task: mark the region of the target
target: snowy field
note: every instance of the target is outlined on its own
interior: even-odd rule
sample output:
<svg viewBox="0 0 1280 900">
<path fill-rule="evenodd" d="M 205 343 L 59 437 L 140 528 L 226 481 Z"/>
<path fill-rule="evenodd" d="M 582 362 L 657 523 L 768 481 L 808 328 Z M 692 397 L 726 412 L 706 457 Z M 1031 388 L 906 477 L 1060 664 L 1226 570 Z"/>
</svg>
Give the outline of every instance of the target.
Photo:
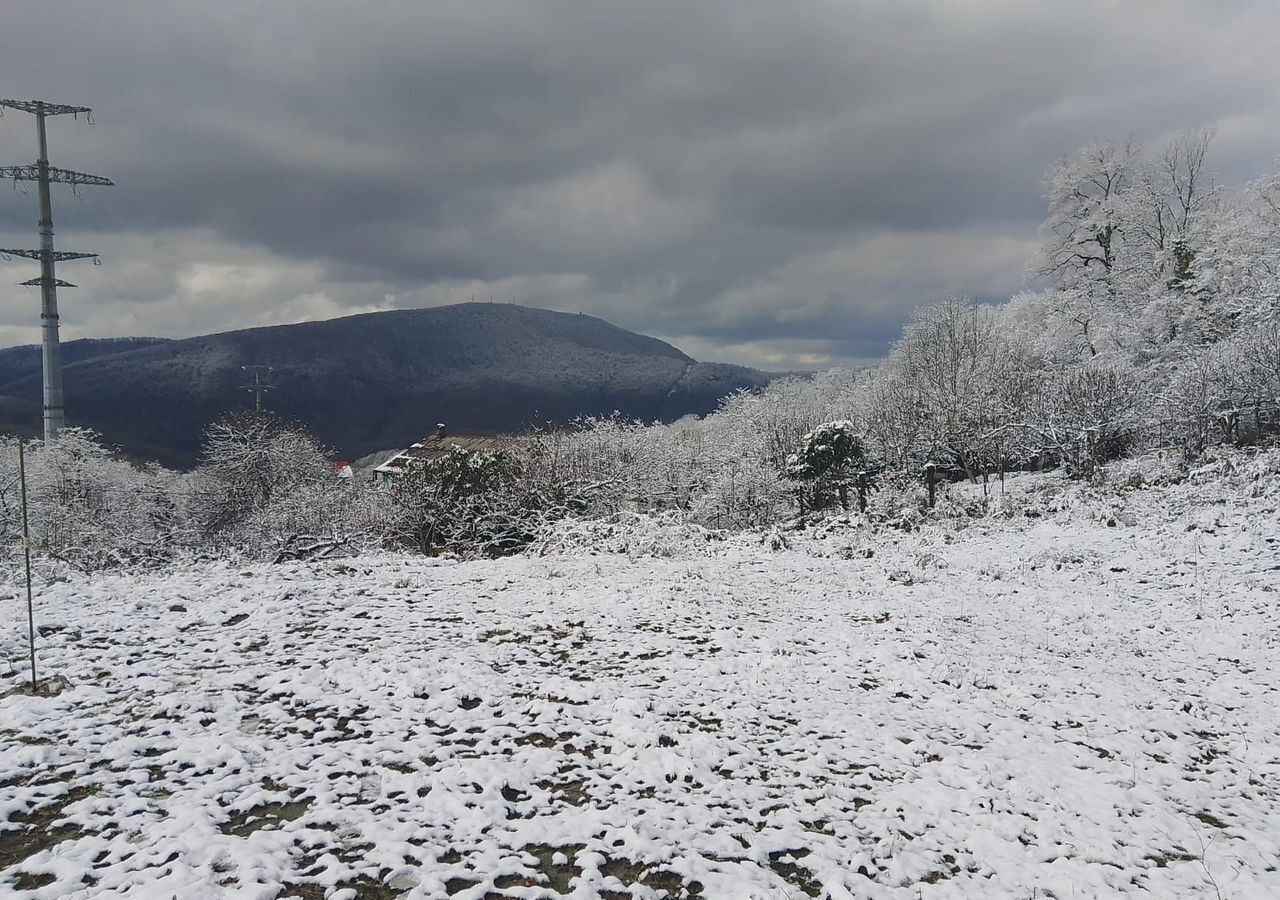
<svg viewBox="0 0 1280 900">
<path fill-rule="evenodd" d="M 1275 455 L 1169 487 L 1104 493 L 1022 478 L 1015 516 L 931 523 L 915 533 L 837 525 L 776 550 L 759 536 L 712 542 L 682 532 L 597 534 L 603 552 L 574 551 L 468 563 L 393 556 L 282 566 L 207 565 L 175 574 L 73 578 L 40 590 L 41 664 L 71 682 L 56 698 L 0 698 L 0 895 L 26 897 L 717 898 L 1280 897 L 1280 496 Z M 0 694 L 22 681 L 24 609 L 12 588 L 4 601 Z"/>
</svg>

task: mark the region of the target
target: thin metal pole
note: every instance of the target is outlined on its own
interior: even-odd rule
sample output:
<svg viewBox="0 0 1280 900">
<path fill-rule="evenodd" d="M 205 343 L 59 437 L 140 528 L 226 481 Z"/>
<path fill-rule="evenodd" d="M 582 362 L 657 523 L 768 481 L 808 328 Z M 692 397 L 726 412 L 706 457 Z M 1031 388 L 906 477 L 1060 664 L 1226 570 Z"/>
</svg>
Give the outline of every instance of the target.
<svg viewBox="0 0 1280 900">
<path fill-rule="evenodd" d="M 28 500 L 25 463 L 24 443 L 20 437 L 18 443 L 22 509 L 23 547 L 24 555 L 28 614 L 31 680 L 32 693 L 36 693 L 37 687 L 33 601 L 31 567 L 28 509 Z"/>
</svg>

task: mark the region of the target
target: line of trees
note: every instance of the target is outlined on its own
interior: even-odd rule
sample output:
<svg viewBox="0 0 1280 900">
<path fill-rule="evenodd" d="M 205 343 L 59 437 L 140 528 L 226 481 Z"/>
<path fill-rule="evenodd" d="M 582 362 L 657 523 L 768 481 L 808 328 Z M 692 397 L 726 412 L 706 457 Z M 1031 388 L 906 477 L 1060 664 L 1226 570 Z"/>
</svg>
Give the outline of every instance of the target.
<svg viewBox="0 0 1280 900">
<path fill-rule="evenodd" d="M 1056 466 L 1072 477 L 1092 478 L 1108 460 L 1151 448 L 1171 448 L 1192 461 L 1213 444 L 1270 441 L 1280 432 L 1280 171 L 1232 192 L 1217 182 L 1208 169 L 1212 132 L 1195 132 L 1150 155 L 1133 141 L 1092 145 L 1053 164 L 1045 179 L 1048 213 L 1032 272 L 1044 285 L 996 306 L 951 296 L 917 310 L 882 365 L 775 381 L 761 392 L 731 394 L 713 415 L 657 425 L 598 418 L 523 436 L 502 453 L 451 453 L 385 486 L 336 480 L 324 450 L 303 429 L 262 416 L 233 417 L 209 427 L 201 465 L 189 474 L 133 465 L 112 454 L 89 432 L 71 430 L 55 446 L 31 452 L 32 507 L 37 547 L 80 568 L 162 563 L 184 555 L 240 555 L 285 560 L 375 546 L 496 553 L 517 550 L 566 517 L 601 518 L 629 512 L 674 514 L 691 523 L 725 529 L 757 528 L 834 507 L 849 509 L 851 487 L 876 478 L 881 511 L 914 502 L 926 466 L 953 479 L 983 480 L 995 472 Z M 0 523 L 8 547 L 17 545 L 16 449 L 12 440 L 0 443 Z"/>
</svg>

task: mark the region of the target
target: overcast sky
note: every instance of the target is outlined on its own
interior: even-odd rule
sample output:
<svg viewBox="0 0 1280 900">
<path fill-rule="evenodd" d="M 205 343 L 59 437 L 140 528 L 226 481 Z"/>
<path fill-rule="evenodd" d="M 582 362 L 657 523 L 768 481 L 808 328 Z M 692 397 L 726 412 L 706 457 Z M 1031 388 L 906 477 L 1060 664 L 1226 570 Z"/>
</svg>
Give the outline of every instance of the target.
<svg viewBox="0 0 1280 900">
<path fill-rule="evenodd" d="M 0 96 L 91 105 L 97 127 L 58 118 L 49 123 L 52 164 L 110 176 L 116 188 L 54 189 L 59 248 L 99 251 L 105 264 L 67 263 L 58 274 L 82 286 L 59 294 L 65 337 L 190 334 L 489 298 L 590 314 L 670 341 L 697 358 L 782 369 L 856 364 L 882 357 L 913 307 L 953 291 L 996 300 L 1020 289 L 1043 213 L 1041 174 L 1054 159 L 1092 140 L 1135 136 L 1157 147 L 1185 129 L 1216 125 L 1213 167 L 1234 185 L 1267 172 L 1280 154 L 1280 4 L 1275 0 L 873 0 L 808 3 L 795 0 L 343 2 L 41 2 L 9 6 L 0 38 Z M 0 345 L 38 340 L 38 288 L 0 287 Z M 35 198 L 0 185 L 0 246 L 34 246 Z M 25 164 L 35 159 L 34 120 L 11 110 L 0 121 L 0 160 Z M 0 263 L 0 286 L 35 276 L 33 262 Z"/>
</svg>

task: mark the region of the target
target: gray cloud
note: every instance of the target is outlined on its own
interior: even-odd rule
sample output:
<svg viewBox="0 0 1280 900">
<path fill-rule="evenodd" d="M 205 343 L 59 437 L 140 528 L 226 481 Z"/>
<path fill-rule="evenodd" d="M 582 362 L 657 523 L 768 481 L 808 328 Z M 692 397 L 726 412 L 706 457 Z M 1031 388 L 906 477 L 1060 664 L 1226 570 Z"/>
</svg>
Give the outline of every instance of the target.
<svg viewBox="0 0 1280 900">
<path fill-rule="evenodd" d="M 56 120 L 50 132 L 55 163 L 112 175 L 118 188 L 55 198 L 62 245 L 102 251 L 104 267 L 68 276 L 85 286 L 62 302 L 68 335 L 185 334 L 399 307 L 492 298 L 587 312 L 667 339 L 700 357 L 782 368 L 861 362 L 883 354 L 913 306 L 952 290 L 996 298 L 1017 289 L 1042 211 L 1039 178 L 1051 160 L 1091 140 L 1135 134 L 1157 145 L 1185 129 L 1218 124 L 1215 162 L 1227 181 L 1242 181 L 1269 168 L 1280 147 L 1280 14 L 1271 2 L 981 0 L 821 2 L 465 2 L 114 4 L 52 1 L 9 11 L 0 45 L 0 81 L 7 95 L 92 104 L 100 123 L 93 129 Z M 32 291 L 0 291 L 0 341 L 36 338 Z M 32 241 L 33 197 L 0 192 L 0 239 L 22 245 Z M 30 120 L 13 112 L 0 121 L 0 155 L 19 163 L 34 155 Z M 30 277 L 25 265 L 5 264 L 0 279 Z"/>
</svg>

